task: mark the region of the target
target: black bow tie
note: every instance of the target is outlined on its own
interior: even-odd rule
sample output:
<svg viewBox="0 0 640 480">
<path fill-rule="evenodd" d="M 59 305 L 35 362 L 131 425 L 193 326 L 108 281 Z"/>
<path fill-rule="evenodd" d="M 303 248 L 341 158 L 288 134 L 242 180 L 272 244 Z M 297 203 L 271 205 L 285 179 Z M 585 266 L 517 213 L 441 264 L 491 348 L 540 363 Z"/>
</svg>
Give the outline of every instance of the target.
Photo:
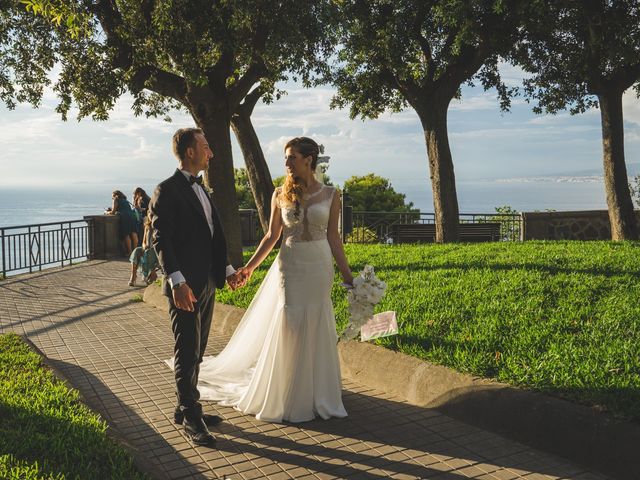
<svg viewBox="0 0 640 480">
<path fill-rule="evenodd" d="M 201 176 L 195 176 L 191 175 L 189 179 L 191 185 L 195 184 L 193 183 L 199 183 L 197 184 L 202 185 L 203 180 Z"/>
</svg>

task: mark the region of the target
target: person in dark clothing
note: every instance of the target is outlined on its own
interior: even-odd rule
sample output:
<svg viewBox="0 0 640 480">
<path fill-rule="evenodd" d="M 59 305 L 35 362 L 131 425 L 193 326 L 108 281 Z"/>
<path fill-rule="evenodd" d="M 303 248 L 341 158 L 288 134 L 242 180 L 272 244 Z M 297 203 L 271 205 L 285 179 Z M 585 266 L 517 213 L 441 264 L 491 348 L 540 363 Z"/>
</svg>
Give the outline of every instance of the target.
<svg viewBox="0 0 640 480">
<path fill-rule="evenodd" d="M 127 200 L 127 198 L 119 189 L 112 192 L 112 208 L 108 210 L 108 214 L 118 215 L 119 219 L 119 237 L 122 243 L 123 249 L 126 256 L 129 257 L 133 249 L 138 246 L 138 219 L 131 205 Z"/>
<path fill-rule="evenodd" d="M 168 299 L 170 317 L 175 340 L 173 364 L 176 384 L 177 404 L 174 416 L 175 423 L 183 423 L 185 435 L 196 445 L 211 445 L 216 441 L 206 427 L 222 420 L 217 416 L 203 414 L 198 387 L 198 374 L 207 343 L 211 325 L 216 288 L 223 288 L 226 280 L 233 289 L 243 284 L 232 266 L 228 264 L 226 240 L 216 208 L 209 194 L 201 184 L 202 178 L 197 176 L 199 172 L 206 169 L 212 154 L 202 130 L 193 128 L 179 129 L 173 136 L 173 151 L 179 164 L 175 174 L 157 185 L 149 206 L 151 213 L 153 233 L 153 245 L 165 277 L 163 284 L 163 293 Z"/>
</svg>

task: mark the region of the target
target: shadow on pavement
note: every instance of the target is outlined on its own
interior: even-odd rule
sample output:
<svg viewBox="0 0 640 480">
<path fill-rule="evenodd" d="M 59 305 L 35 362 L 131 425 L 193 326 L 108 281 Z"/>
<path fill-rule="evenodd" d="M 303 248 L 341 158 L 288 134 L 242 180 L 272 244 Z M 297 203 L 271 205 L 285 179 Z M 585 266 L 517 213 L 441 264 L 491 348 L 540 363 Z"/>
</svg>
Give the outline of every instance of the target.
<svg viewBox="0 0 640 480">
<path fill-rule="evenodd" d="M 469 426 L 433 410 L 359 393 L 344 391 L 344 402 L 350 416 L 344 419 L 316 420 L 300 424 L 291 424 L 291 434 L 271 437 L 267 432 L 274 427 L 263 422 L 260 433 L 246 431 L 240 426 L 224 423 L 217 428 L 230 439 L 218 442 L 218 449 L 230 453 L 251 453 L 270 460 L 299 466 L 317 472 L 323 472 L 342 478 L 360 478 L 371 479 L 386 478 L 390 475 L 405 474 L 421 478 L 456 479 L 469 478 L 463 473 L 457 473 L 453 470 L 474 466 L 487 471 L 509 468 L 527 472 L 564 477 L 586 471 L 559 458 L 555 464 L 525 446 Z M 317 437 L 326 436 L 325 442 L 317 443 Z M 312 435 L 316 440 L 308 440 Z"/>
<path fill-rule="evenodd" d="M 191 463 L 171 446 L 158 431 L 151 427 L 149 419 L 141 416 L 118 398 L 116 394 L 97 377 L 85 369 L 76 365 L 62 361 L 45 358 L 46 364 L 81 393 L 83 402 L 93 410 L 99 413 L 109 426 L 107 433 L 131 453 L 138 468 L 154 479 L 171 479 L 179 470 L 180 476 L 187 475 L 192 479 L 205 478 Z M 157 421 L 156 426 L 161 424 Z"/>
</svg>

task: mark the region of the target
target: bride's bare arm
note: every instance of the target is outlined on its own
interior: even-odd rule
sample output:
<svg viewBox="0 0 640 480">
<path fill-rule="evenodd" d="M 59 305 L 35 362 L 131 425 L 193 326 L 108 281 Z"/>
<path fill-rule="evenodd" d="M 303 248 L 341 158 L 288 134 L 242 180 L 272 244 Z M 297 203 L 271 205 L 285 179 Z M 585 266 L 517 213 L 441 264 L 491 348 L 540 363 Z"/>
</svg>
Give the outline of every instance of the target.
<svg viewBox="0 0 640 480">
<path fill-rule="evenodd" d="M 269 229 L 261 241 L 253 256 L 242 270 L 246 271 L 249 278 L 252 273 L 264 260 L 269 254 L 280 237 L 282 232 L 282 220 L 279 207 L 277 201 L 278 190 L 276 189 L 273 194 L 271 202 L 271 213 L 269 225 Z"/>
<path fill-rule="evenodd" d="M 344 250 L 342 239 L 338 227 L 341 205 L 340 197 L 338 192 L 336 189 L 332 202 L 327 233 L 327 238 L 335 261 L 345 283 L 350 284 L 353 282 L 353 276 L 349 267 Z"/>
</svg>

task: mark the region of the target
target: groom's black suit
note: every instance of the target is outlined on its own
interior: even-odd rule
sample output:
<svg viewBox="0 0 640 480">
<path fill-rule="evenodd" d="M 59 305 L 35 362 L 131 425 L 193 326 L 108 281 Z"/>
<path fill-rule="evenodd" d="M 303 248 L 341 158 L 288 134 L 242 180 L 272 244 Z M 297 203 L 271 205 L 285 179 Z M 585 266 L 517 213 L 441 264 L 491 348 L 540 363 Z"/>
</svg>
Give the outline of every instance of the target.
<svg viewBox="0 0 640 480">
<path fill-rule="evenodd" d="M 211 324 L 216 287 L 224 288 L 227 260 L 226 240 L 214 205 L 210 198 L 213 226 L 213 237 L 209 227 L 204 210 L 189 181 L 179 169 L 175 174 L 158 185 L 150 203 L 154 233 L 153 244 L 165 276 L 163 292 L 168 298 L 170 315 L 175 341 L 175 374 L 178 403 L 187 418 L 201 416 L 201 408 L 198 402 L 200 396 L 197 387 L 199 368 L 206 347 Z M 193 312 L 178 309 L 174 304 L 171 287 L 167 281 L 168 275 L 180 271 L 197 299 Z"/>
</svg>

